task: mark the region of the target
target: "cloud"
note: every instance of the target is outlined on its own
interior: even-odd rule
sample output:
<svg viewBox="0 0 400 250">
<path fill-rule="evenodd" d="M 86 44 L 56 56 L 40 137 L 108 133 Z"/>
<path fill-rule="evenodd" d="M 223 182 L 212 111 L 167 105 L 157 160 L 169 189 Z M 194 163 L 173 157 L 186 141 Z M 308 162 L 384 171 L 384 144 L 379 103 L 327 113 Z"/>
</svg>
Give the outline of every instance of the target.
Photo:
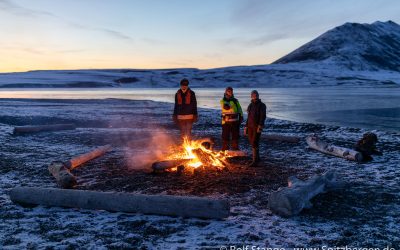
<svg viewBox="0 0 400 250">
<path fill-rule="evenodd" d="M 94 27 L 86 25 L 79 24 L 65 19 L 50 12 L 32 9 L 21 6 L 10 0 L 0 0 L 0 10 L 11 13 L 15 15 L 20 16 L 34 18 L 41 18 L 39 17 L 51 18 L 59 20 L 64 23 L 73 28 L 86 30 L 90 31 L 101 32 L 111 37 L 118 39 L 124 40 L 128 40 L 132 41 L 133 40 L 130 36 L 118 31 L 112 29 L 99 27 Z"/>
<path fill-rule="evenodd" d="M 251 37 L 247 37 L 243 36 L 239 37 L 233 37 L 225 39 L 222 39 L 221 42 L 223 45 L 227 45 L 251 47 L 258 47 L 277 41 L 284 39 L 289 38 L 289 35 L 286 33 L 267 33 L 269 34 L 264 34 L 259 36 Z"/>
<path fill-rule="evenodd" d="M 42 49 L 38 48 L 27 47 L 19 44 L 7 45 L 9 44 L 1 44 L 0 47 L 3 51 L 24 52 L 29 54 L 38 55 L 43 55 L 47 54 L 47 51 Z"/>
<path fill-rule="evenodd" d="M 265 21 L 271 18 L 274 14 L 274 12 L 279 11 L 280 8 L 277 8 L 277 1 L 273 0 L 266 1 L 258 0 L 248 0 L 246 1 L 239 1 L 237 5 L 234 5 L 230 18 L 232 24 L 242 28 L 257 28 L 260 26 L 265 26 Z"/>
<path fill-rule="evenodd" d="M 131 37 L 121 32 L 106 28 L 91 27 L 91 26 L 84 25 L 69 21 L 67 21 L 61 18 L 58 18 L 64 20 L 70 27 L 78 29 L 92 31 L 101 32 L 113 37 L 116 38 L 124 40 L 134 40 Z"/>
<path fill-rule="evenodd" d="M 55 53 L 56 54 L 67 54 L 80 53 L 88 51 L 87 49 L 65 49 L 53 50 L 46 48 L 35 47 L 35 48 L 25 46 L 22 44 L 17 44 L 19 43 L 11 45 L 1 44 L 0 43 L 0 48 L 4 50 L 19 52 L 24 52 L 29 54 L 38 55 L 47 55 Z"/>
<path fill-rule="evenodd" d="M 0 0 L 0 10 L 12 13 L 16 15 L 19 15 L 31 17 L 45 16 L 50 17 L 58 17 L 50 12 L 37 10 L 26 8 L 17 4 L 10 0 Z"/>
</svg>

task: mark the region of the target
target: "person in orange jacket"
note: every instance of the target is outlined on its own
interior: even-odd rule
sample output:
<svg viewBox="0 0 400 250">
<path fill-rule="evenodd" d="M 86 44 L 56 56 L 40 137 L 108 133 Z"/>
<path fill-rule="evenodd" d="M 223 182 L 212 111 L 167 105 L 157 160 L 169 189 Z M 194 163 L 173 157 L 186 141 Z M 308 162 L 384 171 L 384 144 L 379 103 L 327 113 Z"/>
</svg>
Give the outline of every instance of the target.
<svg viewBox="0 0 400 250">
<path fill-rule="evenodd" d="M 190 140 L 191 138 L 191 134 L 193 123 L 197 122 L 198 118 L 197 103 L 195 92 L 188 87 L 189 83 L 188 79 L 185 78 L 180 81 L 180 88 L 175 95 L 175 103 L 173 117 L 173 121 L 179 126 L 181 134 L 182 139 L 186 138 Z"/>
</svg>

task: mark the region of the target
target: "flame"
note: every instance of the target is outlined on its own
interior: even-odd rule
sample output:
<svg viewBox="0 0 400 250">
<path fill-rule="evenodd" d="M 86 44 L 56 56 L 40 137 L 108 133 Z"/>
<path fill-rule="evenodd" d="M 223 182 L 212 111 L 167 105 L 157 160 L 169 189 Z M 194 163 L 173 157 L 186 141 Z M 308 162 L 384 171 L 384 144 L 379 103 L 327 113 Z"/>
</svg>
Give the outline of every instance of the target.
<svg viewBox="0 0 400 250">
<path fill-rule="evenodd" d="M 203 166 L 204 165 L 198 157 L 193 152 L 193 150 L 200 148 L 210 156 L 211 161 L 208 165 L 218 168 L 224 168 L 224 162 L 226 158 L 224 152 L 215 152 L 211 150 L 206 148 L 203 144 L 204 140 L 191 140 L 187 138 L 184 138 L 183 143 L 178 149 L 174 148 L 172 153 L 166 159 L 190 159 L 190 163 L 189 161 L 185 166 L 195 169 Z"/>
<path fill-rule="evenodd" d="M 183 147 L 187 156 L 186 158 L 191 159 L 191 160 L 187 165 L 190 167 L 194 168 L 198 168 L 202 166 L 203 164 L 193 152 L 193 149 L 200 148 L 198 147 L 202 147 L 201 143 L 196 143 L 196 141 L 192 141 L 187 138 L 184 138 Z"/>
</svg>

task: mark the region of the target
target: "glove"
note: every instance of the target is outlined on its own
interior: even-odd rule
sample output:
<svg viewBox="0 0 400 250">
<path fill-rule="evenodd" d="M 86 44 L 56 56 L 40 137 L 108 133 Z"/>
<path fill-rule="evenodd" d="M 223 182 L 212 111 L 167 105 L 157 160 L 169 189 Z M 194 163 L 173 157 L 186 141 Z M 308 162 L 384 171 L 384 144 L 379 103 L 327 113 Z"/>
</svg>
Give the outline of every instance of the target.
<svg viewBox="0 0 400 250">
<path fill-rule="evenodd" d="M 198 115 L 194 115 L 193 120 L 193 121 L 195 124 L 198 120 Z"/>
<path fill-rule="evenodd" d="M 248 134 L 248 128 L 246 127 L 244 127 L 244 135 L 247 136 Z"/>
<path fill-rule="evenodd" d="M 229 110 L 231 108 L 229 104 L 224 104 L 223 108 L 226 110 Z"/>
<path fill-rule="evenodd" d="M 174 115 L 172 116 L 173 122 L 177 124 L 178 122 L 177 115 Z"/>
<path fill-rule="evenodd" d="M 257 133 L 261 133 L 263 130 L 263 126 L 262 125 L 258 125 L 257 129 Z"/>
</svg>

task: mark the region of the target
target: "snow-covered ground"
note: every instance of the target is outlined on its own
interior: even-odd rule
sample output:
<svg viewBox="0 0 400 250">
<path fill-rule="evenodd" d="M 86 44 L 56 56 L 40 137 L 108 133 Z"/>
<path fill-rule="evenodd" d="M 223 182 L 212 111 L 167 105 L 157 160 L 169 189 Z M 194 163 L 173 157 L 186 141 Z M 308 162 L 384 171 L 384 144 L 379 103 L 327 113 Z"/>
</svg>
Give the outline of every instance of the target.
<svg viewBox="0 0 400 250">
<path fill-rule="evenodd" d="M 400 244 L 400 189 L 398 185 L 400 181 L 400 134 L 391 132 L 375 131 L 379 138 L 378 148 L 383 151 L 383 156 L 378 156 L 370 163 L 360 164 L 329 156 L 307 149 L 304 140 L 299 145 L 261 141 L 262 167 L 251 169 L 241 166 L 229 173 L 206 173 L 194 176 L 152 175 L 140 170 L 159 157 L 167 142 L 174 141 L 178 133 L 170 118 L 172 104 L 147 101 L 107 100 L 24 100 L 1 99 L 0 104 L 0 245 L 2 249 L 43 249 L 47 247 L 59 249 L 195 249 L 211 247 L 252 245 L 262 247 L 343 247 L 391 247 L 396 249 Z M 110 142 L 114 147 L 112 152 L 77 169 L 74 173 L 79 182 L 78 189 L 109 190 L 153 194 L 193 195 L 228 199 L 231 204 L 231 216 L 223 221 L 177 218 L 171 217 L 37 206 L 33 208 L 22 207 L 11 202 L 7 194 L 11 188 L 19 186 L 56 187 L 55 182 L 47 170 L 47 165 L 54 160 L 64 160 L 93 148 Z M 272 214 L 266 206 L 269 193 L 286 184 L 287 176 L 294 175 L 304 179 L 334 168 L 348 184 L 344 190 L 319 195 L 313 201 L 314 207 L 293 218 L 282 218 Z M 326 140 L 341 146 L 349 147 L 361 137 L 365 130 L 343 127 L 333 127 L 268 119 L 267 132 L 293 134 L 303 137 L 311 133 L 316 133 Z M 75 130 L 17 136 L 10 135 L 14 126 L 21 125 L 74 122 L 79 128 Z M 212 136 L 219 139 L 221 131 L 218 111 L 201 109 L 199 123 L 195 125 L 194 132 L 197 137 Z M 248 143 L 243 137 L 240 141 L 242 148 L 248 150 Z"/>
</svg>

